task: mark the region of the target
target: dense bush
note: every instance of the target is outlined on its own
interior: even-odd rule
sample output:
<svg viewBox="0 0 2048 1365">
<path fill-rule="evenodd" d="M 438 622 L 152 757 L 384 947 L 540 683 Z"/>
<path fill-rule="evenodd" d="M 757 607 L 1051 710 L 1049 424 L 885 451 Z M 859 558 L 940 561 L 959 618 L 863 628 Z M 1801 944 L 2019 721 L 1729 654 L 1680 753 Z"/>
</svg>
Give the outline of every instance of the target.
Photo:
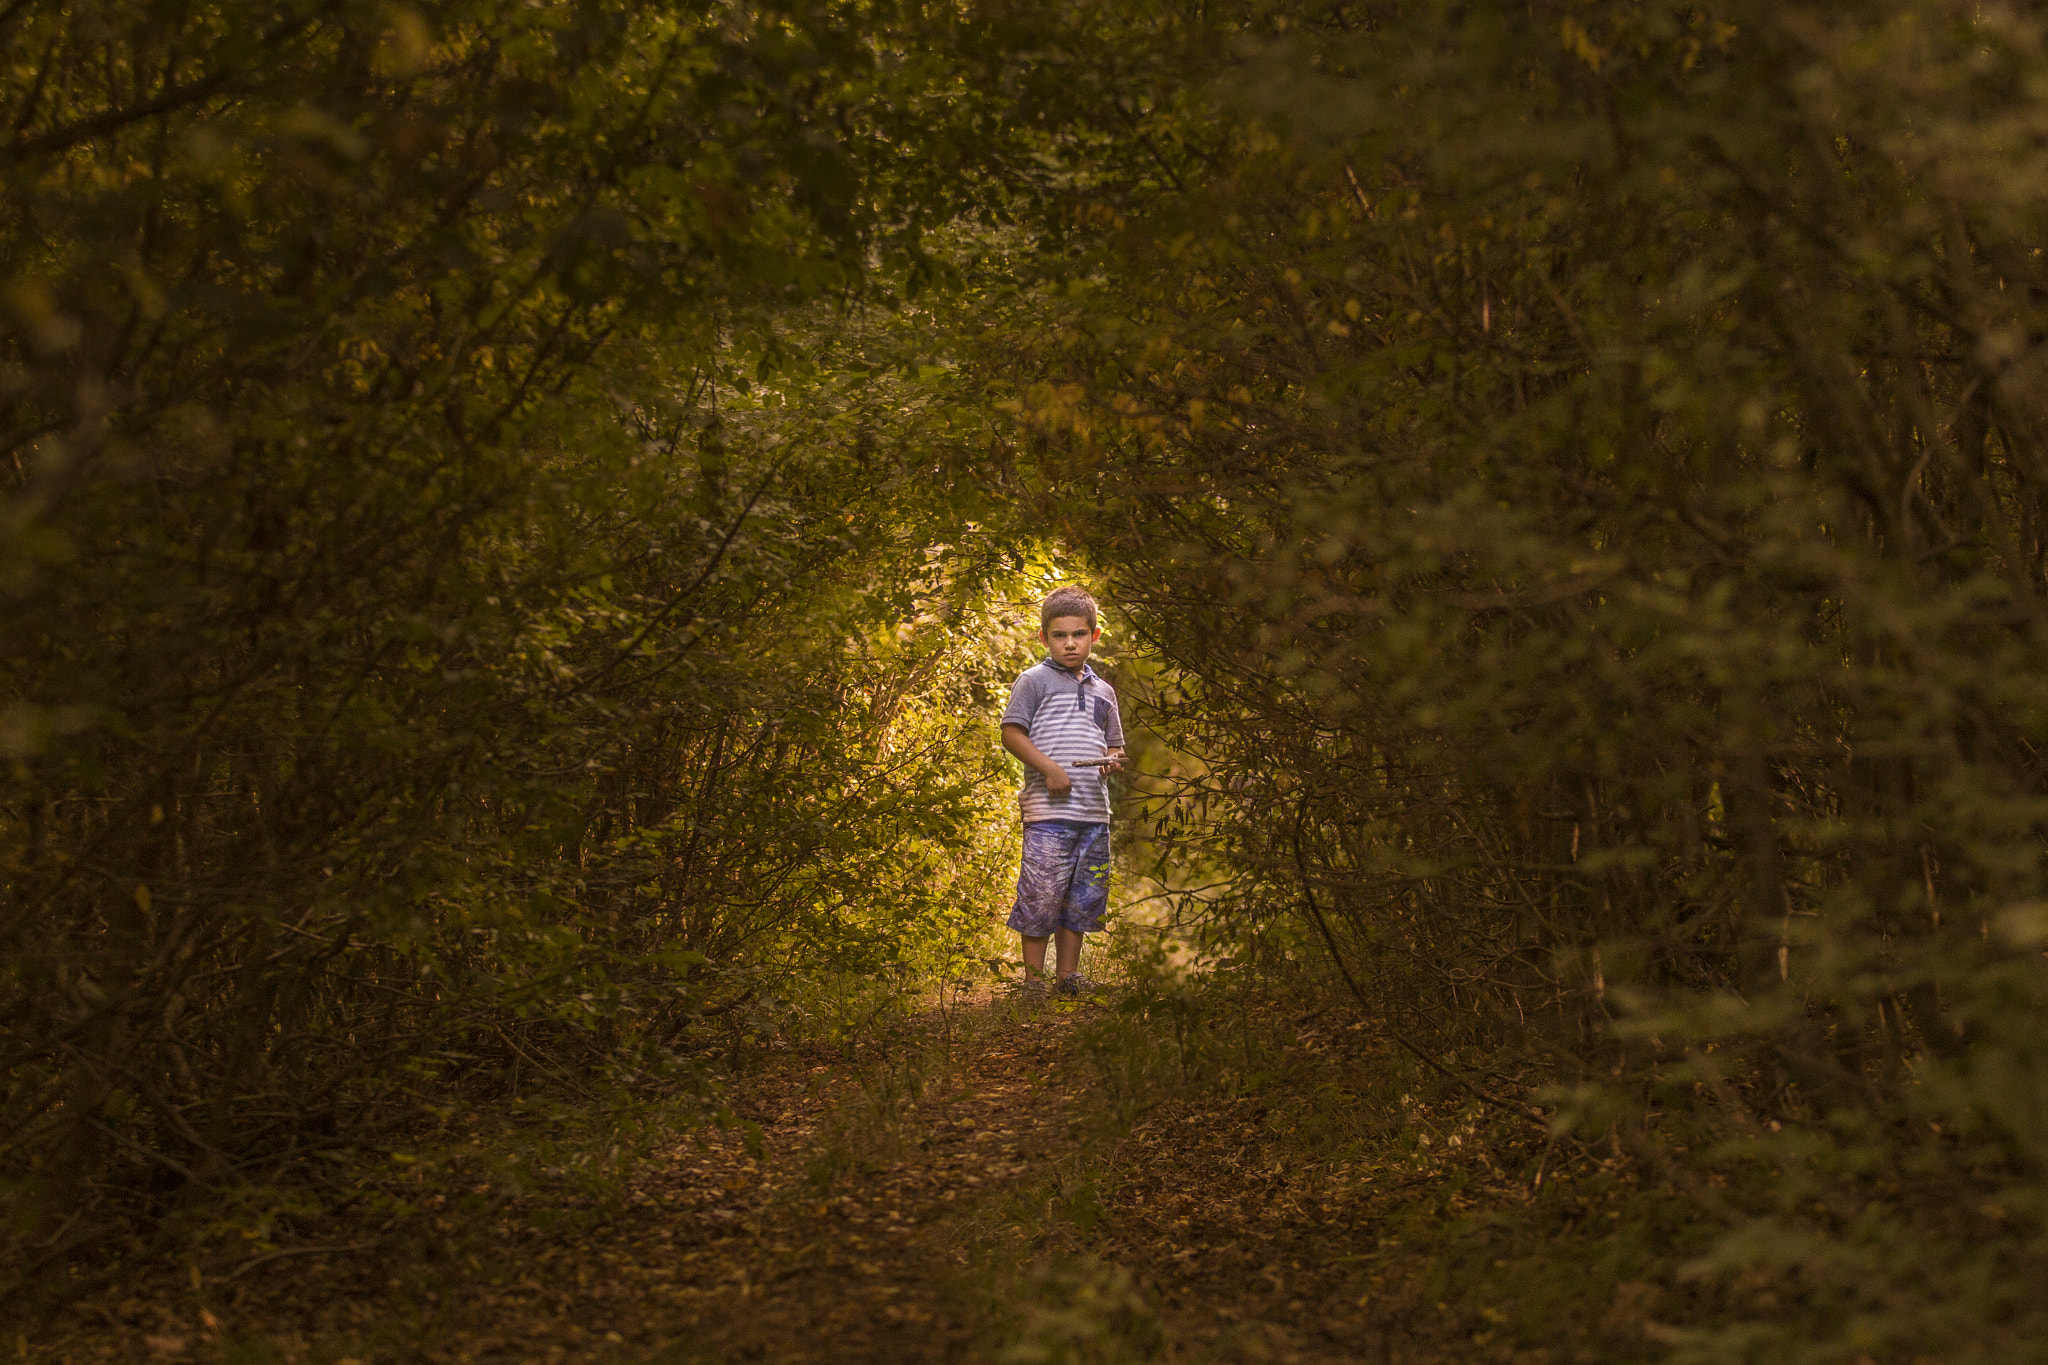
<svg viewBox="0 0 2048 1365">
<path fill-rule="evenodd" d="M 870 42 L 843 17 L 810 8 L 118 4 L 8 8 L 4 67 L 6 499 L 0 506 L 0 899 L 0 1258 L 13 1285 L 183 1229 L 217 1194 L 375 1147 L 458 1082 L 488 1091 L 675 1072 L 693 1022 L 757 1001 L 802 972 L 882 973 L 978 939 L 991 882 L 978 860 L 1009 835 L 989 814 L 989 754 L 960 699 L 999 648 L 982 615 L 998 560 L 955 529 L 964 482 L 940 475 L 915 427 L 933 392 L 863 296 L 919 254 L 914 222 L 874 164 L 904 151 Z"/>
<path fill-rule="evenodd" d="M 1690 1359 L 2015 1358 L 2040 1339 L 2044 1193 L 2043 837 L 2048 613 L 2043 524 L 2043 86 L 2048 59 L 2037 19 L 1994 7 L 1891 2 L 1809 9 L 1761 4 L 1334 7 L 1264 22 L 1224 81 L 1228 113 L 1161 99 L 1141 125 L 1152 168 L 1103 171 L 1088 208 L 1107 223 L 1093 289 L 1041 315 L 1062 343 L 1025 370 L 1047 514 L 1097 557 L 1126 615 L 1170 667 L 1153 719 L 1186 753 L 1154 806 L 1189 918 L 1237 958 L 1313 951 L 1413 1050 L 1506 1105 L 1537 1097 L 1557 1129 L 1634 1145 L 1654 1161 L 1712 1145 L 1720 1172 L 1665 1166 L 1730 1233 L 1695 1274 L 1710 1334 L 1673 1337 Z"/>
</svg>

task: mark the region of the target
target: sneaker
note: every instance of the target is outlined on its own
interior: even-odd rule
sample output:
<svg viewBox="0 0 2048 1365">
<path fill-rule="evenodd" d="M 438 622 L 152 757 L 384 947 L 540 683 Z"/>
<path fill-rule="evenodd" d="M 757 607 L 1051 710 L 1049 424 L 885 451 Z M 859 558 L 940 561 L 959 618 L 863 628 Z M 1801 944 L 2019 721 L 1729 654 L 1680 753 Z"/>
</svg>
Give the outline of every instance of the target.
<svg viewBox="0 0 2048 1365">
<path fill-rule="evenodd" d="M 1057 987 L 1057 993 L 1064 997 L 1076 997 L 1091 994 L 1098 988 L 1095 983 L 1077 973 L 1061 978 Z"/>
<path fill-rule="evenodd" d="M 1028 977 L 1010 984 L 1013 994 L 1027 999 L 1044 1000 L 1051 990 L 1046 980 L 1041 977 Z"/>
</svg>

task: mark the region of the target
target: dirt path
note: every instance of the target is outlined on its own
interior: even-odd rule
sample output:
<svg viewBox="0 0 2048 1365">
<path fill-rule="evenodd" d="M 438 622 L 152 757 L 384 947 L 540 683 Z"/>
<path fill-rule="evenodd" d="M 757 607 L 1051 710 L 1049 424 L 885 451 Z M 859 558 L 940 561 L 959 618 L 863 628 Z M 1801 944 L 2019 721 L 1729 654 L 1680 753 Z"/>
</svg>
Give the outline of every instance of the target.
<svg viewBox="0 0 2048 1365">
<path fill-rule="evenodd" d="M 637 1171 L 624 1206 L 583 1227 L 574 1210 L 554 1209 L 545 1229 L 516 1201 L 482 1217 L 446 1197 L 408 1232 L 365 1245 L 252 1261 L 218 1279 L 81 1305 L 35 1355 L 43 1359 L 274 1362 L 654 1361 L 941 1361 L 977 1359 L 985 1326 L 958 1281 L 973 1252 L 973 1219 L 960 1213 L 1043 1178 L 1076 1120 L 1038 1083 L 1057 1067 L 1075 1019 L 1072 1008 L 1016 1008 L 984 996 L 926 1024 L 944 1072 L 922 1077 L 914 1057 L 869 1070 L 862 1085 L 851 1067 L 781 1067 L 752 1080 L 739 1109 L 762 1130 L 758 1159 L 737 1131 L 695 1133 Z"/>
<path fill-rule="evenodd" d="M 749 1075 L 738 1107 L 760 1138 L 715 1129 L 668 1140 L 604 1209 L 482 1185 L 427 1194 L 416 1213 L 356 1235 L 333 1226 L 314 1239 L 77 1306 L 26 1358 L 70 1362 L 189 1361 L 239 1365 L 370 1365 L 374 1362 L 786 1362 L 1177 1362 L 1216 1365 L 1498 1361 L 1532 1365 L 1648 1359 L 1658 1291 L 1634 1278 L 1619 1235 L 1635 1177 L 1618 1159 L 1566 1170 L 1526 1129 L 1488 1133 L 1470 1113 L 1415 1107 L 1360 1023 L 1288 1028 L 1261 1064 L 1288 1072 L 1268 1088 L 1178 1087 L 1134 1074 L 1146 1047 L 1165 1057 L 1168 1044 L 1132 1033 L 1104 1043 L 1099 1005 L 1024 1005 L 981 999 L 923 1017 L 920 1039 L 880 1065 L 774 1065 Z"/>
</svg>

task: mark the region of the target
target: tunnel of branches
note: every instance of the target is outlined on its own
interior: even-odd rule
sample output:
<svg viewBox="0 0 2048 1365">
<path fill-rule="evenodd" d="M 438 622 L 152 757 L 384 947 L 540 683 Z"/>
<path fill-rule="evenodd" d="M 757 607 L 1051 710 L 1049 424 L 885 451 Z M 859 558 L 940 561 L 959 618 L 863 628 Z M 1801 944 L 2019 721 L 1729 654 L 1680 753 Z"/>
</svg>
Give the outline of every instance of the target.
<svg viewBox="0 0 2048 1365">
<path fill-rule="evenodd" d="M 707 1097 L 734 1019 L 820 1029 L 848 982 L 935 980 L 997 955 L 1017 829 L 994 718 L 1055 583 L 1094 587 L 1137 761 L 1119 809 L 1119 886 L 1227 992 L 1283 979 L 1359 1015 L 1431 1074 L 1520 1121 L 1774 1172 L 1727 1220 L 1711 1275 L 1796 1267 L 1835 1327 L 1881 1307 L 1907 1336 L 2038 1326 L 2048 1148 L 2043 832 L 2048 815 L 2048 37 L 2031 10 L 1942 0 L 1686 3 L 806 4 L 23 3 L 0 7 L 0 232 L 0 1263 L 15 1304 L 61 1296 L 65 1268 L 166 1253 L 239 1189 L 314 1189 L 439 1106 L 594 1088 Z M 1856 1358 L 1823 1331 L 1811 1360 Z"/>
</svg>

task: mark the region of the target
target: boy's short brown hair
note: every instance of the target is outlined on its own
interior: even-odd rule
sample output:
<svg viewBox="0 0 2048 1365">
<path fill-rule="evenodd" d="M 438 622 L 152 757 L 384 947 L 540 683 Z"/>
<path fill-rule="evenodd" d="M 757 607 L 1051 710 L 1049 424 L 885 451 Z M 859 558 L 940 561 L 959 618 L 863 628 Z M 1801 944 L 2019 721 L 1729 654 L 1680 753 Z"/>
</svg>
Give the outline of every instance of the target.
<svg viewBox="0 0 2048 1365">
<path fill-rule="evenodd" d="M 1041 633 L 1048 629 L 1051 621 L 1057 617 L 1084 616 L 1091 631 L 1098 627 L 1097 603 L 1086 590 L 1073 586 L 1066 586 L 1055 590 L 1045 598 L 1041 606 Z"/>
</svg>

